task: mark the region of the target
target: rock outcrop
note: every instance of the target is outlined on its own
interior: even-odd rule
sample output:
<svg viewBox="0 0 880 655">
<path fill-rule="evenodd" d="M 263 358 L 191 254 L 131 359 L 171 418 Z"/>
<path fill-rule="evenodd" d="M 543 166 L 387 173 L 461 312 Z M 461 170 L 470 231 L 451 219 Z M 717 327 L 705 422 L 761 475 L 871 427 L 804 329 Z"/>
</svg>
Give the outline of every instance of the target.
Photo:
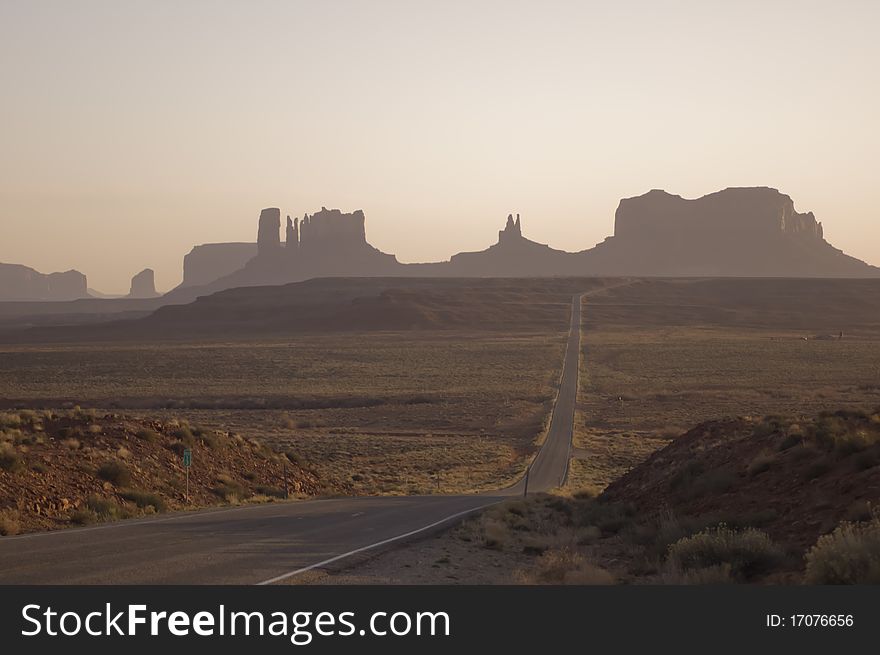
<svg viewBox="0 0 880 655">
<path fill-rule="evenodd" d="M 764 187 L 731 188 L 692 200 L 657 190 L 621 201 L 616 213 L 614 235 L 592 250 L 583 252 L 585 272 L 607 275 L 687 276 L 808 277 L 862 276 L 877 275 L 877 269 L 843 253 L 826 242 L 822 226 L 811 213 L 798 213 L 791 198 L 775 189 Z"/>
<path fill-rule="evenodd" d="M 287 219 L 285 246 L 280 243 L 280 210 L 276 208 L 264 209 L 259 216 L 258 253 L 240 269 L 215 281 L 205 290 L 213 291 L 240 286 L 274 285 L 299 281 L 313 277 L 366 276 L 397 275 L 403 269 L 394 256 L 379 251 L 366 241 L 365 216 L 362 210 L 349 213 L 323 207 L 320 211 L 297 220 Z"/>
<path fill-rule="evenodd" d="M 658 238 L 662 240 L 688 238 L 710 240 L 723 240 L 733 236 L 750 241 L 782 235 L 814 240 L 823 240 L 823 229 L 812 213 L 797 213 L 792 198 L 774 189 L 763 187 L 750 188 L 732 188 L 691 200 L 659 190 L 653 190 L 641 196 L 622 200 L 616 212 L 614 236 L 623 239 Z"/>
<path fill-rule="evenodd" d="M 259 244 L 217 244 L 201 247 L 198 275 L 194 272 L 197 248 L 186 258 L 184 286 L 203 285 L 202 294 L 238 286 L 272 285 L 328 276 L 522 277 L 603 275 L 609 276 L 875 277 L 880 270 L 841 252 L 825 241 L 823 228 L 812 213 L 799 213 L 790 197 L 770 187 L 730 188 L 692 201 L 658 190 L 621 201 L 616 213 L 614 235 L 592 249 L 572 253 L 554 249 L 523 237 L 521 216 L 510 214 L 496 244 L 482 251 L 458 253 L 445 262 L 401 265 L 393 255 L 384 254 L 366 242 L 364 211 L 348 213 L 326 208 L 300 219 L 287 218 L 285 244 L 280 243 L 280 209 L 272 208 L 261 211 L 258 232 Z"/>
<path fill-rule="evenodd" d="M 14 264 L 0 264 L 0 301 L 18 300 L 23 301 L 66 301 L 89 297 L 87 280 L 86 276 L 75 270 L 64 272 L 44 274 L 26 266 Z"/>
<path fill-rule="evenodd" d="M 460 253 L 453 256 L 440 274 L 460 276 L 485 277 L 508 277 L 547 276 L 576 274 L 577 262 L 574 255 L 530 240 L 522 236 L 522 227 L 520 215 L 516 214 L 516 220 L 511 213 L 507 218 L 506 226 L 498 232 L 498 242 L 486 250 L 475 252 Z"/>
<path fill-rule="evenodd" d="M 307 213 L 300 224 L 299 239 L 301 247 L 335 247 L 353 244 L 358 245 L 366 245 L 365 216 L 363 210 L 357 210 L 352 213 L 344 214 L 338 209 L 329 210 L 323 206 L 321 211 L 309 216 Z"/>
<path fill-rule="evenodd" d="M 262 210 L 259 218 L 257 243 L 259 254 L 271 253 L 277 251 L 280 247 L 280 230 L 281 224 L 280 209 L 276 208 L 268 208 Z"/>
<path fill-rule="evenodd" d="M 135 299 L 146 299 L 158 297 L 160 294 L 156 291 L 155 284 L 155 275 L 152 269 L 146 268 L 132 278 L 130 290 L 128 297 Z"/>
<path fill-rule="evenodd" d="M 499 231 L 498 244 L 514 242 L 522 237 L 520 215 L 516 214 L 516 220 L 514 221 L 512 213 L 507 216 L 507 221 L 504 229 Z"/>
<path fill-rule="evenodd" d="M 211 243 L 193 247 L 191 252 L 187 254 L 184 260 L 184 275 L 181 288 L 204 286 L 242 269 L 248 262 L 256 256 L 258 251 L 256 243 Z"/>
</svg>

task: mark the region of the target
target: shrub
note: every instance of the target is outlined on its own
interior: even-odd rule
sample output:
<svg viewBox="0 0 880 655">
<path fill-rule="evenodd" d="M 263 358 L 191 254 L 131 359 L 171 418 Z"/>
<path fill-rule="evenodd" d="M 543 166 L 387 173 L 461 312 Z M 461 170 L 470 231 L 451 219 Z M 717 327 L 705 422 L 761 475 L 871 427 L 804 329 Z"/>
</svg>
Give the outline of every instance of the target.
<svg viewBox="0 0 880 655">
<path fill-rule="evenodd" d="M 0 445 L 0 470 L 4 470 L 13 473 L 23 470 L 25 466 L 23 458 L 16 450 L 14 446 L 5 443 Z"/>
<path fill-rule="evenodd" d="M 839 455 L 844 456 L 864 451 L 872 445 L 872 441 L 866 433 L 862 431 L 850 431 L 839 437 L 836 441 L 835 450 Z"/>
<path fill-rule="evenodd" d="M 135 435 L 138 439 L 148 443 L 154 443 L 160 439 L 160 435 L 155 431 L 151 429 L 141 429 Z"/>
<path fill-rule="evenodd" d="M 203 431 L 198 435 L 203 444 L 210 449 L 215 450 L 222 449 L 225 444 L 222 435 L 214 431 Z"/>
<path fill-rule="evenodd" d="M 802 434 L 797 433 L 790 433 L 783 438 L 779 445 L 778 450 L 781 451 L 785 451 L 798 445 L 803 443 L 804 439 Z"/>
<path fill-rule="evenodd" d="M 832 415 L 824 415 L 818 419 L 812 429 L 812 435 L 816 442 L 824 448 L 828 450 L 833 450 L 836 448 L 838 439 L 845 435 L 848 428 L 846 423 L 841 417 Z"/>
<path fill-rule="evenodd" d="M 167 445 L 167 448 L 171 451 L 180 456 L 182 456 L 187 448 L 191 448 L 185 442 L 181 441 L 175 441 Z"/>
<path fill-rule="evenodd" d="M 48 472 L 48 467 L 44 463 L 40 462 L 33 462 L 30 466 L 31 470 L 37 473 L 43 474 Z"/>
<path fill-rule="evenodd" d="M 781 561 L 782 554 L 766 533 L 752 528 L 736 531 L 723 525 L 680 540 L 669 547 L 667 562 L 671 570 L 684 572 L 710 568 L 727 564 L 733 577 L 739 579 L 748 580 L 769 571 Z"/>
<path fill-rule="evenodd" d="M 85 436 L 83 430 L 78 426 L 76 427 L 72 427 L 62 428 L 59 432 L 59 436 L 63 439 L 72 439 L 81 438 Z"/>
<path fill-rule="evenodd" d="M 569 548 L 551 549 L 539 556 L 533 570 L 521 573 L 521 580 L 528 584 L 558 584 L 581 585 L 610 585 L 615 583 L 613 576 L 605 570 L 591 563 L 581 554 Z"/>
<path fill-rule="evenodd" d="M 166 504 L 164 500 L 156 494 L 134 489 L 120 491 L 120 496 L 126 500 L 135 503 L 138 508 L 144 509 L 150 507 L 157 512 L 162 512 L 166 510 Z"/>
<path fill-rule="evenodd" d="M 236 503 L 243 499 L 248 495 L 246 490 L 240 483 L 235 481 L 230 475 L 222 474 L 217 477 L 217 483 L 212 489 L 213 493 L 229 503 Z"/>
<path fill-rule="evenodd" d="M 747 474 L 751 477 L 753 477 L 769 470 L 776 460 L 775 456 L 773 454 L 766 451 L 762 451 L 752 459 L 747 468 Z"/>
<path fill-rule="evenodd" d="M 93 511 L 84 508 L 82 509 L 74 510 L 70 515 L 71 522 L 78 525 L 88 525 L 96 521 L 97 517 Z"/>
<path fill-rule="evenodd" d="M 875 516 L 871 521 L 862 523 L 843 523 L 830 534 L 823 535 L 806 555 L 806 566 L 805 581 L 809 584 L 880 584 L 880 516 Z"/>
<path fill-rule="evenodd" d="M 82 445 L 78 439 L 70 437 L 72 438 L 63 439 L 61 444 L 70 450 L 79 450 Z"/>
<path fill-rule="evenodd" d="M 97 476 L 102 479 L 111 483 L 117 486 L 127 486 L 131 481 L 131 475 L 129 470 L 126 465 L 118 461 L 114 460 L 105 463 L 100 466 L 97 471 Z"/>
<path fill-rule="evenodd" d="M 488 520 L 483 524 L 482 535 L 483 545 L 486 549 L 502 551 L 509 537 L 507 528 L 502 522 L 494 520 Z"/>
<path fill-rule="evenodd" d="M 16 428 L 20 427 L 22 422 L 20 417 L 18 414 L 6 413 L 0 413 L 0 428 Z"/>
<path fill-rule="evenodd" d="M 113 499 L 105 498 L 95 495 L 91 495 L 86 502 L 86 508 L 93 513 L 96 518 L 102 520 L 117 518 L 119 513 L 119 506 Z"/>
<path fill-rule="evenodd" d="M 195 442 L 195 438 L 191 429 L 188 426 L 184 425 L 175 429 L 170 434 L 184 444 L 189 447 L 193 446 Z"/>
<path fill-rule="evenodd" d="M 21 529 L 20 520 L 20 515 L 18 511 L 13 509 L 9 509 L 5 510 L 0 510 L 0 536 L 13 536 L 19 534 Z"/>
<path fill-rule="evenodd" d="M 282 499 L 286 497 L 285 491 L 283 489 L 271 486 L 261 485 L 257 485 L 255 488 L 256 493 L 265 496 L 273 498 L 277 498 Z"/>
</svg>

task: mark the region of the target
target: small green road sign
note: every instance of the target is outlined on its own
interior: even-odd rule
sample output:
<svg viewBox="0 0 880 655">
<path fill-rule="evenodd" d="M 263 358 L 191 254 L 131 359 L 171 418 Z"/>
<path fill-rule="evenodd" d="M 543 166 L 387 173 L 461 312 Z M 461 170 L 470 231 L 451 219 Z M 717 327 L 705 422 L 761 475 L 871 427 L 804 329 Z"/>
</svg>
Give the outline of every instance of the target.
<svg viewBox="0 0 880 655">
<path fill-rule="evenodd" d="M 183 455 L 183 466 L 189 468 L 192 464 L 192 449 L 185 449 Z"/>
</svg>

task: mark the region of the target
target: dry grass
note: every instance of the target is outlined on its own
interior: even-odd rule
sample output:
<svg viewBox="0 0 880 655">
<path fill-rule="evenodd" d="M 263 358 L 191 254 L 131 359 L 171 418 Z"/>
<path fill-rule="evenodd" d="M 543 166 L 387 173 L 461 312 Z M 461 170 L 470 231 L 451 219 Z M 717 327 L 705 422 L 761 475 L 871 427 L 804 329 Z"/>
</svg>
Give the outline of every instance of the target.
<svg viewBox="0 0 880 655">
<path fill-rule="evenodd" d="M 817 543 L 806 555 L 806 570 L 805 581 L 809 584 L 880 584 L 880 515 L 875 515 L 870 521 L 859 523 L 845 522 L 835 529 L 833 533 L 820 537 Z"/>
<path fill-rule="evenodd" d="M 353 336 L 299 336 L 294 340 L 224 343 L 35 346 L 4 347 L 2 357 L 10 364 L 0 372 L 0 395 L 46 406 L 73 405 L 132 408 L 144 418 L 189 419 L 178 431 L 182 449 L 195 438 L 193 425 L 203 425 L 260 440 L 289 453 L 331 485 L 343 485 L 356 494 L 401 494 L 476 491 L 505 485 L 520 476 L 545 426 L 562 357 L 563 333 L 551 335 L 494 335 L 463 333 L 376 333 Z M 18 427 L 22 417 L 11 413 L 5 422 Z M 68 438 L 84 442 L 92 427 Z M 144 429 L 137 437 L 148 442 L 156 436 Z M 566 317 L 560 312 L 560 329 Z"/>
<path fill-rule="evenodd" d="M 671 326 L 646 329 L 616 325 L 604 327 L 600 319 L 603 309 L 585 304 L 585 316 L 592 315 L 597 324 L 585 332 L 582 376 L 574 445 L 589 457 L 590 474 L 577 480 L 581 484 L 604 487 L 671 439 L 703 421 L 732 416 L 817 413 L 822 410 L 861 409 L 880 405 L 880 387 L 876 373 L 880 365 L 880 335 L 868 333 L 841 340 L 804 340 L 791 331 L 777 329 Z"/>
</svg>

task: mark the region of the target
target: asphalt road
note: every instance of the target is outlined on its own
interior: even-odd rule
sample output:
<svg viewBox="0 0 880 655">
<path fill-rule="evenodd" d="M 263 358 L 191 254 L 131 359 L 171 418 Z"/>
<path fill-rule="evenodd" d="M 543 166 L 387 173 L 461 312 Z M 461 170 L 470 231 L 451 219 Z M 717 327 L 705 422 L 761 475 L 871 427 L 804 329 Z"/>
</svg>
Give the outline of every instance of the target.
<svg viewBox="0 0 880 655">
<path fill-rule="evenodd" d="M 272 584 L 370 550 L 452 523 L 469 513 L 524 492 L 525 479 L 509 488 L 488 494 L 464 496 L 360 497 L 273 504 L 176 514 L 158 518 L 128 521 L 94 527 L 0 538 L 0 584 Z M 577 389 L 580 345 L 580 295 L 572 301 L 571 326 L 560 384 L 547 436 L 529 471 L 528 493 L 548 490 L 562 484 L 567 476 Z"/>
</svg>

